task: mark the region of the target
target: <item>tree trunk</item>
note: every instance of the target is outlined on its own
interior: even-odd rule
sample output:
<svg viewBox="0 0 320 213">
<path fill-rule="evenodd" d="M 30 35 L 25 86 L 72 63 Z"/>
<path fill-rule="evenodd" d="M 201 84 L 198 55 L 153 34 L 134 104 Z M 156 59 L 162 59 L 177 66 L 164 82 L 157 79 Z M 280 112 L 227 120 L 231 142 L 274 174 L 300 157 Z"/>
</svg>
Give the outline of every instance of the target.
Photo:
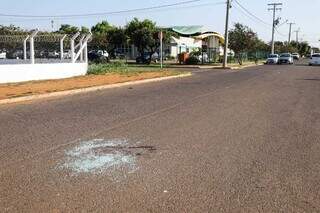
<svg viewBox="0 0 320 213">
<path fill-rule="evenodd" d="M 238 55 L 238 61 L 239 65 L 242 65 L 243 64 L 242 60 L 242 56 L 240 52 Z"/>
</svg>

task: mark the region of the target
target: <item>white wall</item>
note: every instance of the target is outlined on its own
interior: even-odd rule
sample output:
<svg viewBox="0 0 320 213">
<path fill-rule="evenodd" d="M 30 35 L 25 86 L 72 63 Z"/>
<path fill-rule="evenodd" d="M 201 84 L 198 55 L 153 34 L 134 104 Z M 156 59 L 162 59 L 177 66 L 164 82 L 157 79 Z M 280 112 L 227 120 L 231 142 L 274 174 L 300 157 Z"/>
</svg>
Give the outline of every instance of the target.
<svg viewBox="0 0 320 213">
<path fill-rule="evenodd" d="M 176 44 L 170 48 L 170 56 L 177 57 L 177 56 L 180 52 L 180 48 L 181 50 L 181 52 L 190 52 L 194 51 L 194 50 L 202 47 L 202 40 L 195 39 L 191 37 L 185 37 L 181 36 L 178 38 L 172 37 L 172 39 L 171 43 L 172 43 Z"/>
<path fill-rule="evenodd" d="M 37 80 L 58 79 L 84 75 L 87 73 L 88 65 L 87 63 L 54 63 L 50 64 L 20 64 L 0 65 L 0 83 L 10 83 L 28 81 Z"/>
</svg>

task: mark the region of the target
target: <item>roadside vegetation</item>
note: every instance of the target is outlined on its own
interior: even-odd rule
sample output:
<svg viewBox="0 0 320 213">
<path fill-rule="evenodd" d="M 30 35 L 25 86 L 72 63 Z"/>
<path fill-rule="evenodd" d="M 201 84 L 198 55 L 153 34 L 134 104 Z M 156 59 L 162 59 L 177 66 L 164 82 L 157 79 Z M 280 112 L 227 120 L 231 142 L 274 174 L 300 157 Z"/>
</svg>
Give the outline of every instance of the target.
<svg viewBox="0 0 320 213">
<path fill-rule="evenodd" d="M 39 51 L 54 51 L 59 49 L 59 43 L 56 39 L 63 34 L 72 35 L 78 32 L 85 33 L 91 32 L 93 34 L 91 42 L 89 44 L 89 50 L 98 50 L 108 53 L 108 60 L 98 60 L 94 62 L 100 65 L 90 65 L 89 74 L 98 74 L 111 72 L 124 73 L 134 70 L 131 66 L 125 64 L 127 57 L 130 53 L 132 46 L 136 46 L 136 50 L 142 57 L 141 62 L 145 64 L 138 66 L 148 66 L 153 67 L 152 62 L 160 60 L 155 60 L 151 59 L 153 55 L 159 51 L 160 41 L 159 32 L 163 31 L 163 39 L 164 45 L 169 44 L 173 36 L 179 38 L 178 34 L 171 31 L 171 30 L 159 27 L 156 23 L 148 19 L 142 20 L 135 18 L 122 27 L 114 26 L 106 21 L 99 22 L 90 29 L 85 27 L 80 27 L 64 24 L 55 32 L 39 32 L 40 37 L 50 37 L 54 41 L 40 40 L 36 42 L 36 49 Z M 255 62 L 266 59 L 271 49 L 270 44 L 263 41 L 251 28 L 240 23 L 235 23 L 233 27 L 230 31 L 230 40 L 229 63 L 237 63 L 241 65 L 245 62 Z M 306 42 L 299 42 L 293 41 L 289 43 L 285 42 L 275 41 L 275 47 L 276 53 L 282 53 L 286 52 L 293 53 L 298 53 L 302 56 L 307 56 L 311 51 L 310 45 Z M 202 48 L 197 48 L 190 51 L 188 60 L 183 61 L 186 64 L 193 65 L 205 63 L 206 64 L 221 64 L 223 57 L 219 51 L 211 53 L 209 62 L 205 61 L 202 55 L 206 50 Z M 0 35 L 25 35 L 31 33 L 13 25 L 7 26 L 0 26 Z M 3 43 L 0 42 L 0 49 L 11 50 L 6 54 L 10 58 L 17 58 L 14 53 L 22 49 L 21 42 Z M 173 59 L 168 57 L 168 61 L 176 63 L 181 59 Z M 144 63 L 144 55 L 149 55 L 148 63 Z M 69 42 L 66 41 L 65 48 L 70 49 Z M 118 62 L 121 58 L 124 62 Z M 109 64 L 110 59 L 112 59 L 112 63 Z"/>
<path fill-rule="evenodd" d="M 88 75 L 98 75 L 113 74 L 128 75 L 126 76 L 134 75 L 142 73 L 159 72 L 165 72 L 169 71 L 171 72 L 175 72 L 177 71 L 171 68 L 167 68 L 167 66 L 164 66 L 162 70 L 157 64 L 145 65 L 129 64 L 124 61 L 119 60 L 117 61 L 113 61 L 109 63 L 93 63 L 89 65 L 88 71 Z M 178 72 L 179 75 L 182 72 Z"/>
<path fill-rule="evenodd" d="M 129 70 L 128 65 L 120 61 L 116 61 L 118 62 L 106 63 L 97 63 L 99 64 L 94 63 L 89 65 L 88 74 L 89 75 L 100 75 L 108 73 L 117 73 L 121 74 L 128 73 Z"/>
</svg>

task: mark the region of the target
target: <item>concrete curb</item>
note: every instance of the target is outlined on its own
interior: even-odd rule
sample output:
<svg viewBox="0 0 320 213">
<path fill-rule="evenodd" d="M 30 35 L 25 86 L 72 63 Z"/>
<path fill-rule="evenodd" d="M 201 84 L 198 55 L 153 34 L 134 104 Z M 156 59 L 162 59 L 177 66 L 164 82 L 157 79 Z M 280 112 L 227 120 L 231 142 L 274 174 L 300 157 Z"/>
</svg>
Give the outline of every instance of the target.
<svg viewBox="0 0 320 213">
<path fill-rule="evenodd" d="M 234 70 L 239 70 L 251 67 L 261 66 L 264 64 L 254 64 L 250 65 L 247 65 L 239 67 L 232 67 L 229 69 Z"/>
<path fill-rule="evenodd" d="M 222 66 L 218 66 L 202 65 L 178 65 L 172 66 L 169 68 L 175 68 L 192 69 L 224 69 L 235 70 L 242 69 L 250 67 L 259 66 L 264 64 L 250 64 L 248 65 L 244 65 L 240 67 L 239 66 L 229 67 L 223 68 Z"/>
<path fill-rule="evenodd" d="M 193 76 L 191 75 L 193 74 L 190 73 L 186 74 L 182 74 L 173 76 L 154 78 L 142 80 L 125 82 L 124 83 L 120 83 L 107 85 L 97 86 L 79 89 L 69 90 L 57 92 L 54 92 L 45 94 L 33 95 L 22 97 L 7 99 L 0 100 L 0 105 L 16 103 L 28 101 L 38 100 L 40 99 L 56 97 L 63 96 L 72 95 L 90 92 L 107 89 L 116 88 L 127 86 L 137 85 L 147 83 L 157 82 L 167 80 L 186 77 Z"/>
</svg>

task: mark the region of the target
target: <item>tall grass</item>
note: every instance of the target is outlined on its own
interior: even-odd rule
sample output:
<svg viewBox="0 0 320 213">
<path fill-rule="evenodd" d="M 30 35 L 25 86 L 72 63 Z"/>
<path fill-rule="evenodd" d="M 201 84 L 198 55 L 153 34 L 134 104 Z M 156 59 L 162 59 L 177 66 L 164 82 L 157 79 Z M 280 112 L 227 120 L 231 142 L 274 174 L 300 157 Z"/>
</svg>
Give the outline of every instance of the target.
<svg viewBox="0 0 320 213">
<path fill-rule="evenodd" d="M 91 74 L 96 75 L 100 75 L 108 73 L 128 73 L 129 69 L 128 70 L 128 65 L 122 62 L 118 61 L 114 62 L 105 64 L 93 64 L 89 65 L 88 73 L 89 75 Z"/>
</svg>

